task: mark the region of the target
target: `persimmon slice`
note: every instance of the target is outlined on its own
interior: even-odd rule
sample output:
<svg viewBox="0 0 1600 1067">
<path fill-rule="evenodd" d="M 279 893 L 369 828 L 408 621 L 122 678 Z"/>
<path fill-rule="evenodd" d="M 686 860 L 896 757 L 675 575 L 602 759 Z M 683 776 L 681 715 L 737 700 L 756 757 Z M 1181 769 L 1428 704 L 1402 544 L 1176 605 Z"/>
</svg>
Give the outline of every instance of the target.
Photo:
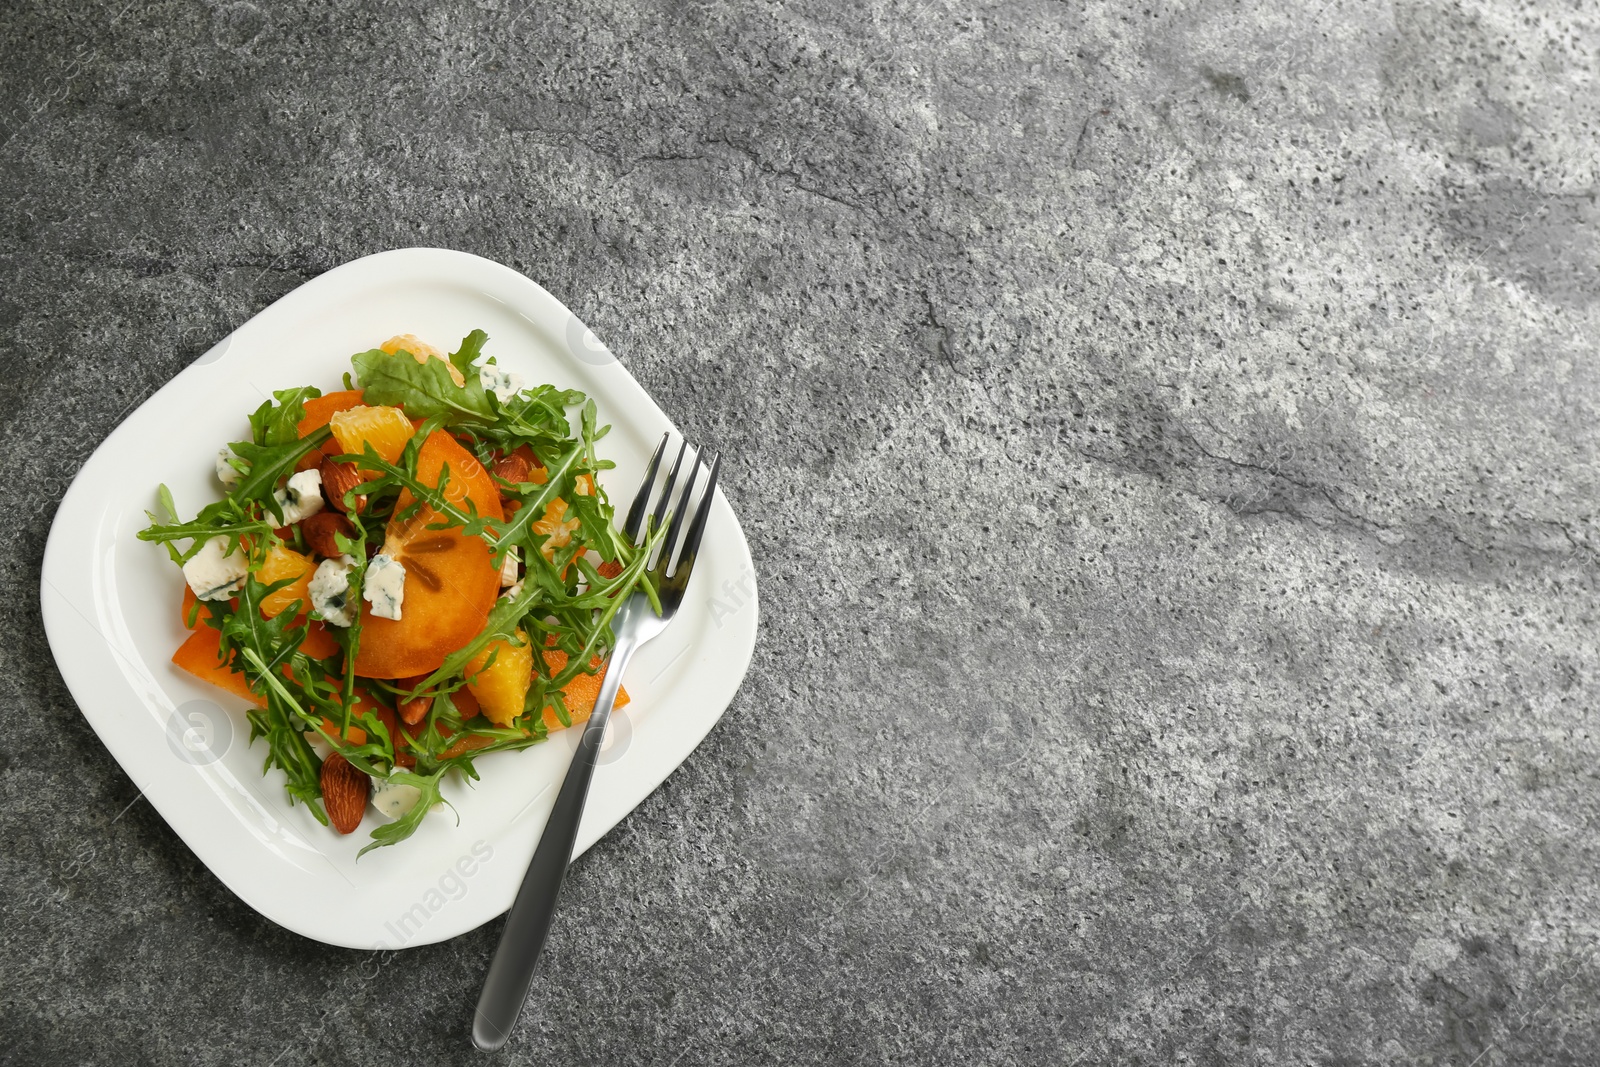
<svg viewBox="0 0 1600 1067">
<path fill-rule="evenodd" d="M 360 390 L 346 390 L 327 394 L 304 402 L 304 416 L 297 425 L 298 435 L 302 438 L 327 425 L 334 414 L 363 404 L 364 393 Z M 317 449 L 300 458 L 296 466 L 297 472 L 317 467 L 327 458 L 339 454 L 342 450 L 338 442 L 330 438 Z"/>
<path fill-rule="evenodd" d="M 252 691 L 244 674 L 221 662 L 220 632 L 208 625 L 198 625 L 171 658 L 173 663 L 198 678 L 260 706 L 265 706 L 265 699 Z"/>
<path fill-rule="evenodd" d="M 265 698 L 252 690 L 244 674 L 221 661 L 220 634 L 215 628 L 201 624 L 192 631 L 172 657 L 172 662 L 197 678 L 243 698 L 258 706 L 265 706 Z M 300 650 L 313 658 L 325 659 L 339 653 L 339 647 L 320 622 L 311 621 L 308 625 L 308 631 Z M 289 669 L 286 664 L 284 671 L 287 676 Z"/>
<path fill-rule="evenodd" d="M 391 620 L 372 615 L 370 605 L 363 605 L 362 630 L 354 673 L 362 677 L 395 678 L 426 674 L 438 668 L 448 654 L 461 647 L 482 631 L 499 592 L 499 574 L 486 543 L 480 537 L 464 535 L 459 528 L 440 530 L 427 528 L 443 520 L 426 504 L 407 520 L 390 521 L 383 551 L 405 566 L 406 578 L 401 620 Z M 448 433 L 440 429 L 429 436 L 418 452 L 417 479 L 436 488 L 447 465 L 450 472 L 445 496 L 462 508 L 469 499 L 480 515 L 497 520 L 503 518 L 497 487 L 484 467 Z M 403 513 L 415 499 L 405 490 L 396 504 L 396 516 Z"/>
</svg>

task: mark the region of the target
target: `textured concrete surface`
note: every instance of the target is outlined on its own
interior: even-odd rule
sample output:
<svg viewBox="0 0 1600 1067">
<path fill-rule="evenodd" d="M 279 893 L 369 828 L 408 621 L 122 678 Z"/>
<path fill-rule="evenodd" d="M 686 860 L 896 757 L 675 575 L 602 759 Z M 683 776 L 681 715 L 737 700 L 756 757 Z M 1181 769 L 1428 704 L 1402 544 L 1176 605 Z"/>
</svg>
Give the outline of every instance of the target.
<svg viewBox="0 0 1600 1067">
<path fill-rule="evenodd" d="M 465 1033 L 494 928 L 392 958 L 325 949 L 263 921 L 224 890 L 152 812 L 77 714 L 39 632 L 38 569 L 54 504 L 85 457 L 128 410 L 249 315 L 332 265 L 390 246 L 449 245 L 516 265 L 577 309 L 685 429 L 736 456 L 725 482 L 750 534 L 763 585 L 762 641 L 741 696 L 696 755 L 578 866 L 510 1063 L 1562 1064 L 1596 1062 L 1597 814 L 1597 368 L 1597 13 L 1578 3 L 770 3 L 139 3 L 9 5 L 0 14 L 0 511 L 9 523 L 0 545 L 0 1061 L 20 1063 L 368 1064 L 476 1062 Z"/>
</svg>

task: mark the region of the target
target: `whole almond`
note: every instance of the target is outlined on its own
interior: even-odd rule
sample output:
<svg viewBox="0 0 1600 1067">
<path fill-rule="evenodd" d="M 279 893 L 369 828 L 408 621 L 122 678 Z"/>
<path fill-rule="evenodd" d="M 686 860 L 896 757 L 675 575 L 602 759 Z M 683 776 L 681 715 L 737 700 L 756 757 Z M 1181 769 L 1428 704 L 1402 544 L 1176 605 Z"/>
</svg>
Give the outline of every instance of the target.
<svg viewBox="0 0 1600 1067">
<path fill-rule="evenodd" d="M 334 558 L 341 555 L 334 535 L 341 533 L 347 538 L 354 537 L 354 527 L 342 514 L 332 511 L 321 511 L 301 521 L 300 526 L 305 543 L 316 555 L 326 558 Z"/>
<path fill-rule="evenodd" d="M 527 482 L 533 465 L 527 457 L 519 452 L 514 452 L 496 459 L 492 468 L 492 473 L 499 478 L 514 485 Z"/>
<path fill-rule="evenodd" d="M 344 500 L 346 494 L 367 479 L 363 477 L 354 463 L 338 463 L 326 458 L 320 468 L 325 495 L 333 506 L 342 510 L 347 510 Z M 360 512 L 364 507 L 366 497 L 362 495 L 354 499 L 354 512 Z"/>
<path fill-rule="evenodd" d="M 334 752 L 323 762 L 320 776 L 324 807 L 331 823 L 340 834 L 351 834 L 361 822 L 368 799 L 371 785 L 369 777 L 356 768 L 340 754 Z"/>
</svg>

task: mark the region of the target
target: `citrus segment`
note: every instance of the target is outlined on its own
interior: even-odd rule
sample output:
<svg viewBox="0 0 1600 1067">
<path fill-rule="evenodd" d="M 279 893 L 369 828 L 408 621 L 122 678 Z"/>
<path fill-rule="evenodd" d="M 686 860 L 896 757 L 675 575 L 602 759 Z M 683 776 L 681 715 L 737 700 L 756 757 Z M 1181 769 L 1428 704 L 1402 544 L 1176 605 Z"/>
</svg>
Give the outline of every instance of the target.
<svg viewBox="0 0 1600 1067">
<path fill-rule="evenodd" d="M 596 674 L 577 674 L 562 690 L 571 721 L 575 725 L 585 722 L 591 715 L 607 670 L 607 664 L 598 657 L 592 657 L 589 665 L 597 670 Z M 566 668 L 569 658 L 563 650 L 547 648 L 542 654 L 550 674 L 554 676 Z M 553 732 L 564 728 L 553 707 L 547 705 L 542 712 L 543 720 L 548 731 Z M 630 703 L 631 699 L 625 688 L 619 687 L 613 710 L 619 709 Z"/>
<path fill-rule="evenodd" d="M 256 575 L 257 580 L 267 585 L 293 578 L 291 584 L 269 594 L 261 600 L 262 615 L 269 618 L 277 616 L 298 600 L 302 611 L 310 607 L 308 587 L 316 565 L 310 558 L 279 543 L 268 549 L 262 564 Z"/>
<path fill-rule="evenodd" d="M 413 424 L 398 407 L 360 405 L 340 411 L 331 416 L 328 424 L 343 453 L 362 455 L 367 445 L 371 445 L 381 458 L 390 463 L 396 462 L 415 431 Z"/>
<path fill-rule="evenodd" d="M 525 633 L 519 630 L 517 636 L 522 643 L 518 645 L 504 639 L 494 641 L 469 663 L 465 672 L 468 689 L 476 699 L 482 714 L 497 725 L 506 726 L 523 711 L 524 703 L 531 681 L 533 667 L 532 650 Z"/>
</svg>

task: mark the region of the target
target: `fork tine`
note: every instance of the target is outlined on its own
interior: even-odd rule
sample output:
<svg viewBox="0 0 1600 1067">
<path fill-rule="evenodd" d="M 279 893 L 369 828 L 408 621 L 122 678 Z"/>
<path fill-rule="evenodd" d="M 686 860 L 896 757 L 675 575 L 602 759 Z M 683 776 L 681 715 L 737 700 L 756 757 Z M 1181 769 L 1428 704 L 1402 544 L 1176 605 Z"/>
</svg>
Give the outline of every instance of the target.
<svg viewBox="0 0 1600 1067">
<path fill-rule="evenodd" d="M 669 508 L 674 487 L 687 446 L 686 438 L 680 445 L 680 449 L 666 479 L 665 486 L 652 519 L 651 528 L 659 528 L 666 519 Z"/>
<path fill-rule="evenodd" d="M 688 531 L 679 565 L 679 569 L 686 565 L 692 567 L 703 535 L 711 504 L 715 494 L 720 462 L 720 452 L 713 455 L 705 487 L 700 502 Z M 673 577 L 677 576 L 676 569 Z"/>
<path fill-rule="evenodd" d="M 685 528 L 688 524 L 684 519 L 689 506 L 697 479 L 703 463 L 703 455 L 697 450 L 694 464 L 690 471 L 681 496 L 670 520 L 672 527 L 658 565 L 661 574 L 665 575 L 675 556 Z"/>
<path fill-rule="evenodd" d="M 644 515 L 648 505 L 651 490 L 670 435 L 665 432 L 650 461 L 641 485 L 635 496 L 628 512 L 624 525 L 624 532 L 629 541 L 637 544 Z"/>
</svg>

